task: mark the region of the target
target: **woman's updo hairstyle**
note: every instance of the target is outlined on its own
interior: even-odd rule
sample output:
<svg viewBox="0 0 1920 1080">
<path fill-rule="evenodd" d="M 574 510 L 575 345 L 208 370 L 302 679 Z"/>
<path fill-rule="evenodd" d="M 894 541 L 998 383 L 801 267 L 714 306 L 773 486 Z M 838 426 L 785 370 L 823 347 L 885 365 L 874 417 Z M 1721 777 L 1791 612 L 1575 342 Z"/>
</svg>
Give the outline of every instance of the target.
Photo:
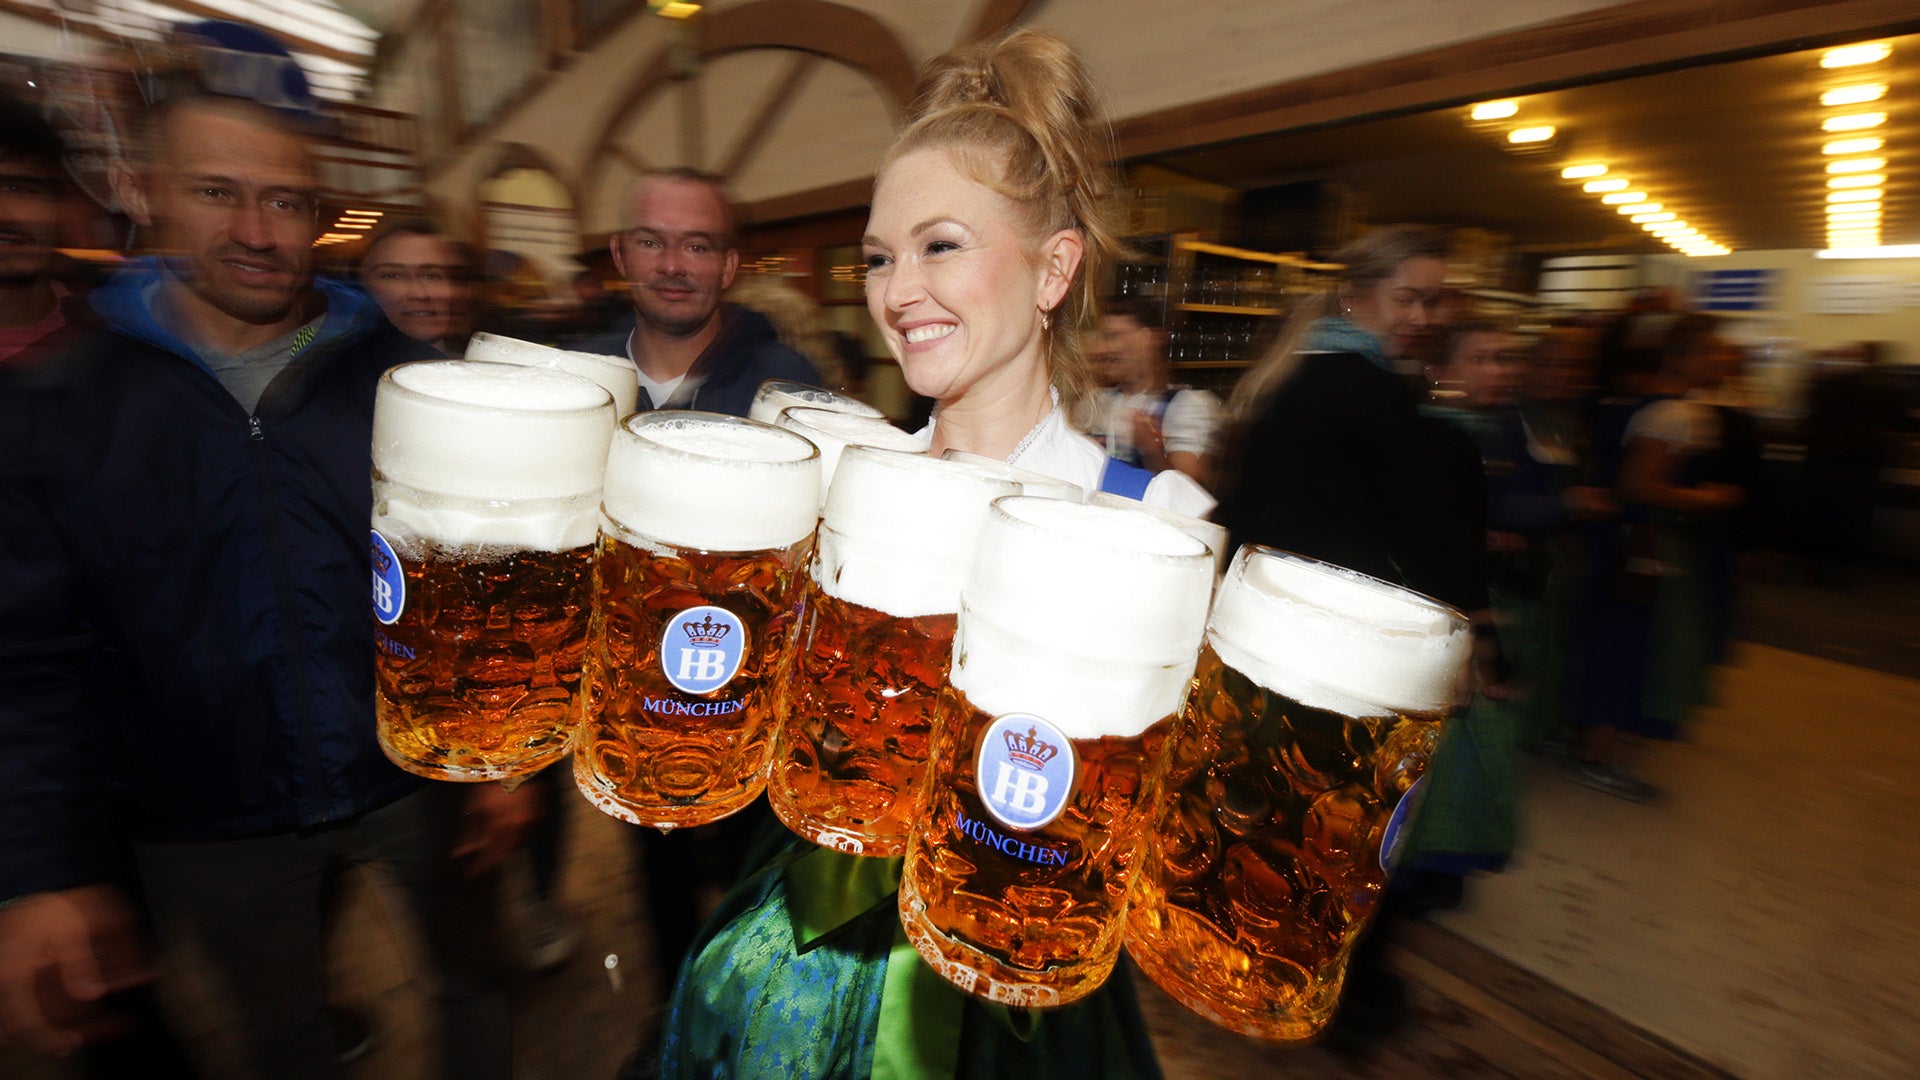
<svg viewBox="0 0 1920 1080">
<path fill-rule="evenodd" d="M 1089 72 L 1073 49 L 1059 37 L 1042 31 L 1023 30 L 962 46 L 934 59 L 923 73 L 907 121 L 881 163 L 881 171 L 904 154 L 933 147 L 952 153 L 970 176 L 1011 202 L 1022 217 L 1023 232 L 1037 241 L 1064 229 L 1078 229 L 1085 243 L 1081 266 L 1043 335 L 1044 356 L 1053 382 L 1064 400 L 1073 400 L 1088 380 L 1080 336 L 1098 320 L 1095 283 L 1103 280 L 1108 265 L 1125 254 L 1119 233 L 1122 216 L 1108 164 L 1115 156 L 1111 130 Z"/>
</svg>

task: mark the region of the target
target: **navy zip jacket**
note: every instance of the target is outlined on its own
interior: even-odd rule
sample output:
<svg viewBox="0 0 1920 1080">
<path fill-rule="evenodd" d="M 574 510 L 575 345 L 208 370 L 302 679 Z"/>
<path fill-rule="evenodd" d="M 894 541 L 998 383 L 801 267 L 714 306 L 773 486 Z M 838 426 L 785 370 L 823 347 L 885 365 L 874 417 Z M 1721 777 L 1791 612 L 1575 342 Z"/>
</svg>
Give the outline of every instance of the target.
<svg viewBox="0 0 1920 1080">
<path fill-rule="evenodd" d="M 732 304 L 722 304 L 717 317 L 722 320 L 722 331 L 696 361 L 686 377 L 691 384 L 689 400 L 678 407 L 744 417 L 748 415 L 757 387 L 767 379 L 784 379 L 818 386 L 818 372 L 803 355 L 781 343 L 771 322 L 758 312 Z M 635 318 L 630 312 L 606 333 L 570 345 L 574 350 L 626 358 Z M 660 407 L 660 403 L 652 402 L 643 386 L 639 409 L 645 411 Z"/>
<path fill-rule="evenodd" d="M 368 297 L 348 285 L 318 279 L 328 313 L 315 339 L 275 378 L 250 416 L 188 348 L 154 321 L 144 295 L 159 273 L 150 261 L 123 272 L 89 298 L 106 327 L 44 365 L 0 371 L 0 746 L 0 899 L 109 879 L 117 840 L 202 841 L 281 833 L 351 819 L 397 799 L 423 783 L 388 763 L 375 740 L 369 544 L 371 419 L 377 379 L 392 364 L 435 354 L 395 331 Z"/>
</svg>

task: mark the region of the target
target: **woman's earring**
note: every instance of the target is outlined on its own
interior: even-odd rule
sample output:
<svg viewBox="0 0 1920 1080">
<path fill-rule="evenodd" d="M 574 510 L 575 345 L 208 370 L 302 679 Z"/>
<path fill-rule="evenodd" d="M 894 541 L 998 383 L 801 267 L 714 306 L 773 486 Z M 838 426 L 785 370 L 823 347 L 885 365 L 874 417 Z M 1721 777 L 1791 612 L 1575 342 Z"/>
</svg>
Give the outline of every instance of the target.
<svg viewBox="0 0 1920 1080">
<path fill-rule="evenodd" d="M 1042 327 L 1044 331 L 1050 330 L 1050 311 L 1042 309 Z"/>
</svg>

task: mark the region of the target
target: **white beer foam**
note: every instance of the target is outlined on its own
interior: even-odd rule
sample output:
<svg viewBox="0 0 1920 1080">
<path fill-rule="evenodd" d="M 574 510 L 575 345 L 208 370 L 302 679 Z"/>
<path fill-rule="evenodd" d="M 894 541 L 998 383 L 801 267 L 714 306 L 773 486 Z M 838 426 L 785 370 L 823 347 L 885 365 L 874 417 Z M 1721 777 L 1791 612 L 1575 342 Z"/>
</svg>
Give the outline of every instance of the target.
<svg viewBox="0 0 1920 1080">
<path fill-rule="evenodd" d="M 925 447 L 913 436 L 895 427 L 883 418 L 804 407 L 789 407 L 781 412 L 776 422 L 777 426 L 806 438 L 819 449 L 821 461 L 821 511 L 824 506 L 842 452 L 850 445 L 866 445 L 908 453 L 924 453 Z"/>
<path fill-rule="evenodd" d="M 464 351 L 467 360 L 556 368 L 589 379 L 604 387 L 612 395 L 615 407 L 615 422 L 633 413 L 637 407 L 639 386 L 637 372 L 631 361 L 623 357 L 564 350 L 488 332 L 478 332 L 473 335 Z"/>
<path fill-rule="evenodd" d="M 866 446 L 849 446 L 842 454 L 821 524 L 813 577 L 829 595 L 900 618 L 956 613 L 993 499 L 1020 493 L 1016 483 L 969 464 Z"/>
<path fill-rule="evenodd" d="M 789 546 L 809 536 L 817 521 L 820 458 L 813 445 L 798 435 L 741 418 L 700 411 L 643 412 L 628 419 L 615 434 L 607 459 L 603 510 L 609 519 L 628 530 L 668 545 L 712 551 L 754 551 Z"/>
<path fill-rule="evenodd" d="M 965 462 L 979 466 L 1020 484 L 1022 495 L 1076 502 L 1084 501 L 1086 494 L 1077 484 L 1041 473 L 1009 464 L 1000 460 L 967 451 L 949 449 L 942 454 L 943 459 Z"/>
<path fill-rule="evenodd" d="M 1027 711 L 1051 720 L 1072 738 L 1134 737 L 1178 709 L 1195 665 L 1213 582 L 1211 556 L 1203 543 L 1142 512 L 1015 495 L 995 502 L 964 594 L 951 679 L 975 707 L 992 714 Z"/>
<path fill-rule="evenodd" d="M 1453 703 L 1459 672 L 1471 653 L 1471 637 L 1464 617 L 1434 600 L 1343 568 L 1250 545 L 1242 547 L 1221 589 L 1208 628 L 1208 641 L 1223 661 L 1262 686 L 1308 706 L 1356 717 L 1443 710 Z"/>
<path fill-rule="evenodd" d="M 1227 549 L 1228 533 L 1224 526 L 1204 519 L 1182 514 L 1104 491 L 1098 491 L 1089 495 L 1086 501 L 1093 505 L 1135 510 L 1146 513 L 1205 543 L 1213 555 L 1216 575 L 1223 574 L 1227 567 L 1230 553 Z"/>
<path fill-rule="evenodd" d="M 494 547 L 544 551 L 566 550 L 592 544 L 598 535 L 598 501 L 590 495 L 561 500 L 532 500 L 512 503 L 512 509 L 501 509 L 503 504 L 415 497 L 391 491 L 375 503 L 372 526 L 405 554 L 412 548 L 409 538 L 420 538 L 441 547 L 484 549 Z"/>
<path fill-rule="evenodd" d="M 861 400 L 826 389 L 790 380 L 768 379 L 760 384 L 749 411 L 749 418 L 764 423 L 774 424 L 785 409 L 792 407 L 815 408 L 855 415 L 884 418 L 882 411 Z"/>
<path fill-rule="evenodd" d="M 610 394 L 593 382 L 555 370 L 449 360 L 404 364 L 383 375 L 376 397 L 372 447 L 373 464 L 383 479 L 401 487 L 382 487 L 387 515 L 447 544 L 503 544 L 538 538 L 529 547 L 576 546 L 578 508 L 597 502 L 611 433 Z"/>
</svg>

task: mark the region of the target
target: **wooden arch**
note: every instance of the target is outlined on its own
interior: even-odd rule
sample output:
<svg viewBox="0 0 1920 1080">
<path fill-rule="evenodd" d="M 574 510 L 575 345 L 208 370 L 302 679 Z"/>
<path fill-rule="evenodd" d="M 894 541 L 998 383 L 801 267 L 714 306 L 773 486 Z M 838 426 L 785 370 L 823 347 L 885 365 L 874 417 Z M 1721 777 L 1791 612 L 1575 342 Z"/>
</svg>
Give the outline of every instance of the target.
<svg viewBox="0 0 1920 1080">
<path fill-rule="evenodd" d="M 859 70 L 873 80 L 890 112 L 897 118 L 910 102 L 917 75 L 912 58 L 895 34 L 875 16 L 826 0 L 756 0 L 702 19 L 696 53 L 703 62 L 734 52 L 758 49 L 790 50 L 800 54 L 763 102 L 738 143 L 712 165 L 737 169 L 778 118 L 801 78 L 821 58 Z M 628 165 L 639 169 L 645 165 L 617 152 L 616 138 L 670 81 L 671 45 L 657 50 L 636 68 L 640 71 L 593 140 L 582 171 L 583 179 L 595 173 L 595 166 L 609 155 L 622 156 Z"/>
</svg>

